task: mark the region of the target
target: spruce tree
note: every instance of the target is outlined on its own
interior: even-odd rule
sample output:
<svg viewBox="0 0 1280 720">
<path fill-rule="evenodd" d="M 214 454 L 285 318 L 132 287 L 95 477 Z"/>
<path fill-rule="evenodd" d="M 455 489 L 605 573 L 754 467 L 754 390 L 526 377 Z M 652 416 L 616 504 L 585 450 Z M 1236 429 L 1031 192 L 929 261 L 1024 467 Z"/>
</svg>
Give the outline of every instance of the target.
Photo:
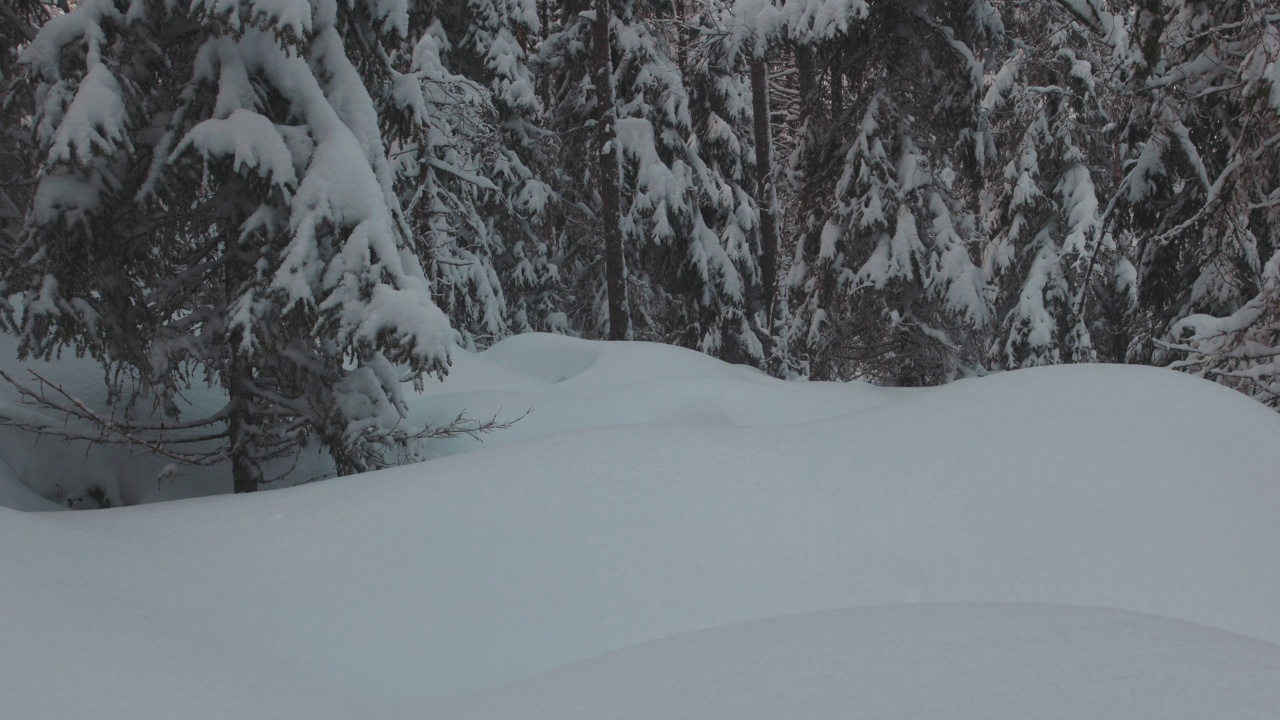
<svg viewBox="0 0 1280 720">
<path fill-rule="evenodd" d="M 984 267 L 996 291 L 997 334 L 988 351 L 992 366 L 1010 368 L 1059 363 L 1122 359 L 1113 340 L 1123 319 L 1121 283 L 1130 267 L 1104 217 L 1113 186 L 1113 147 L 1104 139 L 1111 102 L 1106 90 L 1120 81 L 1090 26 L 1054 3 L 1012 8 L 1008 31 L 1014 35 L 1000 68 L 992 75 L 982 106 L 997 137 L 986 181 L 986 232 L 991 239 L 984 252 Z M 1101 341 L 1102 355 L 1093 338 L 1096 334 Z"/>
<path fill-rule="evenodd" d="M 1127 168 L 1118 199 L 1121 222 L 1140 239 L 1138 250 L 1139 313 L 1131 359 L 1139 362 L 1170 363 L 1240 388 L 1275 406 L 1280 406 L 1280 371 L 1275 361 L 1280 343 L 1277 328 L 1277 251 L 1280 247 L 1280 170 L 1275 160 L 1280 134 L 1280 18 L 1271 2 L 1240 0 L 1206 3 L 1178 1 L 1142 6 L 1135 24 L 1131 103 L 1121 134 Z"/>
<path fill-rule="evenodd" d="M 411 227 L 400 204 L 374 97 L 416 98 L 432 57 L 429 48 L 410 60 L 411 74 L 394 71 L 411 19 L 403 4 L 320 0 L 170 3 L 154 0 L 123 8 L 111 0 L 86 0 L 45 25 L 24 55 L 37 86 L 34 116 L 42 167 L 35 199 L 12 263 L 1 269 L 9 293 L 23 293 L 21 309 L 4 316 L 28 356 L 49 357 L 68 347 L 99 359 L 132 395 L 132 410 L 113 423 L 113 432 L 149 437 L 176 456 L 203 462 L 230 459 L 235 491 L 252 491 L 265 482 L 265 465 L 316 438 L 343 473 L 381 466 L 410 440 L 400 383 L 446 369 L 451 333 L 413 248 Z M 228 404 L 208 416 L 186 417 L 181 392 L 191 382 L 213 383 L 227 392 Z"/>
<path fill-rule="evenodd" d="M 678 38 L 659 30 L 656 18 L 673 18 L 674 7 L 646 0 L 613 0 L 590 11 L 569 1 L 560 6 L 561 24 L 543 46 L 543 65 L 555 87 L 550 124 L 561 137 L 561 166 L 557 180 L 563 212 L 559 239 L 577 304 L 570 313 L 576 327 L 589 336 L 625 337 L 614 329 L 620 322 L 632 325 L 637 338 L 673 342 L 729 357 L 759 360 L 761 347 L 746 313 L 747 282 L 743 279 L 754 259 L 744 257 L 744 237 L 728 225 L 741 229 L 742 206 L 750 197 L 734 191 L 741 179 L 725 176 L 740 170 L 735 161 L 704 157 L 706 133 L 717 131 L 711 116 L 696 120 L 690 104 L 691 92 L 674 51 Z M 616 164 L 619 168 L 617 208 L 620 242 L 607 240 L 613 228 L 611 186 L 604 178 Z M 613 70 L 608 78 L 600 74 L 606 65 Z M 621 259 L 609 256 L 620 249 Z"/>
<path fill-rule="evenodd" d="M 23 217 L 31 195 L 28 179 L 32 156 L 29 130 L 22 115 L 19 94 L 28 91 L 20 81 L 19 56 L 48 16 L 51 9 L 39 0 L 15 0 L 0 7 L 0 264 L 10 263 L 13 244 L 20 231 Z M 0 304 L 5 303 L 3 288 L 0 284 Z"/>
<path fill-rule="evenodd" d="M 863 377 L 894 384 L 936 384 L 971 370 L 980 363 L 974 339 L 989 320 L 990 311 L 981 273 L 974 262 L 976 248 L 970 184 L 966 180 L 978 160 L 973 146 L 983 74 L 976 47 L 987 40 L 991 19 L 964 2 L 871 3 L 868 14 L 835 39 L 811 44 L 813 54 L 828 68 L 821 86 L 829 103 L 828 120 L 812 116 L 796 168 L 810 203 L 827 204 L 804 213 L 789 282 L 794 296 L 792 342 L 814 377 Z"/>
<path fill-rule="evenodd" d="M 486 85 L 490 93 L 497 143 L 489 162 L 488 176 L 497 189 L 483 206 L 494 233 L 501 238 L 501 252 L 494 265 L 507 301 L 507 325 L 512 332 L 565 329 L 560 310 L 563 300 L 547 222 L 554 191 L 548 182 L 553 141 L 542 125 L 544 109 L 539 98 L 532 61 L 542 29 L 535 0 L 469 0 L 470 24 L 461 44 L 469 60 L 460 71 Z"/>
<path fill-rule="evenodd" d="M 421 3 L 410 6 L 410 35 L 393 66 L 395 83 L 388 85 L 375 75 L 365 79 L 369 87 L 387 89 L 379 105 L 391 150 L 398 194 L 411 224 L 420 255 L 425 259 L 437 302 L 448 315 L 464 347 L 475 350 L 516 331 L 554 326 L 553 288 L 557 277 L 544 234 L 543 217 L 551 192 L 540 176 L 545 172 L 546 137 L 538 125 L 540 109 L 524 43 L 537 31 L 539 22 L 532 3 L 519 0 L 471 0 L 465 3 Z"/>
</svg>

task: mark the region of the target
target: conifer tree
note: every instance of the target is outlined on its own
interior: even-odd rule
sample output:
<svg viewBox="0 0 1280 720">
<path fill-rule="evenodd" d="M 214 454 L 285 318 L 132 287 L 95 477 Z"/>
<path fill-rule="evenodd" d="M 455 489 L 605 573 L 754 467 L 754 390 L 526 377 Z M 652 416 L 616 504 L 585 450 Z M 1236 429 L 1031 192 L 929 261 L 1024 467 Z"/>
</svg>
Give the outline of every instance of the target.
<svg viewBox="0 0 1280 720">
<path fill-rule="evenodd" d="M 1109 110 L 1106 89 L 1119 81 L 1106 55 L 1099 55 L 1093 28 L 1053 3 L 1012 8 L 1009 29 L 1016 37 L 987 90 L 982 107 L 1001 142 L 994 142 L 986 189 L 986 232 L 991 239 L 985 251 L 984 267 L 997 293 L 998 333 L 989 350 L 992 366 L 1011 368 L 1060 363 L 1121 359 L 1113 342 L 1104 342 L 1119 332 L 1114 312 L 1132 269 L 1121 253 L 1103 215 L 1113 184 L 1112 146 L 1103 140 Z M 1094 342 L 1095 334 L 1103 341 L 1103 356 Z"/>
<path fill-rule="evenodd" d="M 417 255 L 425 265 L 436 302 L 448 316 L 462 346 L 473 350 L 510 333 L 504 288 L 495 266 L 505 243 L 492 222 L 498 189 L 490 178 L 494 147 L 498 145 L 490 94 L 475 68 L 468 65 L 467 33 L 472 29 L 469 6 L 451 6 L 441 3 L 420 3 L 409 6 L 410 32 L 390 56 L 389 68 L 377 63 L 366 63 L 365 85 L 373 90 L 394 171 L 396 195 L 403 209 Z M 391 83 L 380 76 L 390 71 Z"/>
<path fill-rule="evenodd" d="M 1273 3 L 1253 0 L 1201 3 L 1173 0 L 1142 7 L 1135 25 L 1132 102 L 1122 135 L 1127 165 L 1118 203 L 1126 228 L 1140 238 L 1138 272 L 1140 308 L 1130 358 L 1139 362 L 1169 363 L 1230 384 L 1280 407 L 1280 370 L 1275 361 L 1280 348 L 1277 326 L 1277 250 L 1280 246 L 1280 168 L 1275 159 L 1280 136 L 1280 17 Z"/>
<path fill-rule="evenodd" d="M 375 77 L 366 78 L 370 88 L 387 87 L 388 96 L 379 103 L 397 175 L 397 187 L 439 304 L 451 320 L 465 348 L 478 349 L 514 331 L 549 327 L 553 309 L 549 295 L 556 278 L 540 220 L 549 198 L 549 188 L 538 176 L 544 172 L 545 136 L 538 126 L 540 108 L 523 42 L 539 28 L 534 4 L 520 0 L 471 0 L 465 3 L 420 3 L 410 7 L 411 34 L 400 64 L 417 57 L 417 66 L 398 68 L 395 82 L 424 89 L 410 98 Z"/>
<path fill-rule="evenodd" d="M 725 171 L 736 172 L 738 166 L 704 158 L 699 133 L 716 130 L 710 115 L 697 129 L 690 105 L 691 92 L 672 50 L 672 37 L 657 30 L 654 17 L 671 17 L 674 10 L 663 3 L 640 0 L 615 0 L 602 6 L 608 11 L 607 42 L 598 6 L 592 13 L 571 2 L 561 5 L 561 25 L 543 46 L 543 65 L 556 83 L 550 123 L 562 137 L 559 182 L 564 211 L 561 237 L 579 304 L 570 315 L 587 335 L 602 336 L 620 321 L 635 325 L 634 337 L 673 342 L 732 357 L 760 358 L 760 346 L 746 314 L 744 238 L 722 223 L 741 216 L 740 207 L 749 197 L 733 192 L 737 180 L 726 178 Z M 612 204 L 602 174 L 615 163 L 574 162 L 568 158 L 598 158 L 600 152 L 616 153 L 619 168 L 618 207 L 622 262 L 603 260 L 606 267 L 625 270 L 623 277 L 602 282 L 600 227 L 613 227 L 606 215 Z M 618 280 L 625 280 L 626 318 L 616 317 L 617 306 L 605 317 L 610 300 L 623 294 Z M 598 75 L 605 57 L 592 55 L 605 49 L 613 72 L 608 79 Z M 612 117 L 614 131 L 606 130 Z"/>
<path fill-rule="evenodd" d="M 317 438 L 343 473 L 380 466 L 410 439 L 400 383 L 447 367 L 451 332 L 412 248 L 410 225 L 401 209 L 374 96 L 415 99 L 433 58 L 430 45 L 407 61 L 410 74 L 393 72 L 411 21 L 405 4 L 389 0 L 352 3 L 322 0 L 169 3 L 155 0 L 123 7 L 111 0 L 86 0 L 45 25 L 24 55 L 38 84 L 34 112 L 42 169 L 32 211 L 14 252 L 18 261 L 0 269 L 10 292 L 24 293 L 21 310 L 5 314 L 26 355 L 48 357 L 67 347 L 91 355 L 138 388 L 130 413 L 113 423 L 112 432 L 148 437 L 175 457 L 202 462 L 229 458 L 235 491 L 252 491 L 266 481 L 265 464 Z M 213 383 L 228 392 L 228 404 L 207 417 L 185 417 L 181 390 L 191 381 Z M 371 77 L 394 87 L 367 87 Z"/>
<path fill-rule="evenodd" d="M 736 207 L 726 204 L 718 215 L 726 230 L 725 246 L 737 260 L 747 284 L 747 308 L 769 366 L 775 371 L 787 367 L 785 343 L 775 343 L 779 318 L 786 310 L 778 301 L 782 248 L 782 214 L 779 198 L 779 144 L 775 136 L 771 60 L 785 44 L 786 14 L 781 7 L 749 0 L 709 3 L 696 19 L 700 31 L 695 62 L 689 72 L 694 111 L 703 153 L 728 183 L 719 198 L 741 197 Z"/>
<path fill-rule="evenodd" d="M 559 273 L 547 227 L 553 192 L 549 183 L 551 138 L 542 125 L 544 111 L 536 90 L 537 82 L 531 63 L 537 37 L 542 29 L 535 0 L 469 0 L 470 25 L 462 43 L 475 69 L 461 71 L 487 85 L 490 94 L 497 142 L 488 176 L 497 189 L 484 207 L 496 234 L 501 237 L 502 250 L 495 267 L 507 300 L 508 326 L 512 332 L 565 329 L 560 311 Z"/>
<path fill-rule="evenodd" d="M 816 45 L 816 54 L 830 65 L 826 85 L 834 117 L 821 133 L 811 132 L 798 171 L 809 178 L 805 192 L 830 198 L 828 210 L 809 212 L 788 281 L 796 298 L 791 336 L 798 356 L 806 358 L 811 374 L 818 377 L 867 377 L 894 384 L 935 384 L 975 367 L 979 361 L 975 340 L 991 314 L 981 273 L 975 264 L 974 227 L 966 177 L 976 162 L 972 144 L 983 76 L 973 45 L 984 41 L 990 18 L 971 11 L 969 2 L 872 3 L 865 18 L 851 25 L 836 44 Z M 828 148 L 814 155 L 813 147 Z"/>
<path fill-rule="evenodd" d="M 35 32 L 48 16 L 50 8 L 39 0 L 15 0 L 0 7 L 0 264 L 11 262 L 12 245 L 21 229 L 23 215 L 30 196 L 27 168 L 31 160 L 29 130 L 25 129 L 17 94 L 25 90 L 20 83 L 19 55 L 34 36 Z M 4 303 L 3 286 L 0 286 L 0 303 Z"/>
</svg>

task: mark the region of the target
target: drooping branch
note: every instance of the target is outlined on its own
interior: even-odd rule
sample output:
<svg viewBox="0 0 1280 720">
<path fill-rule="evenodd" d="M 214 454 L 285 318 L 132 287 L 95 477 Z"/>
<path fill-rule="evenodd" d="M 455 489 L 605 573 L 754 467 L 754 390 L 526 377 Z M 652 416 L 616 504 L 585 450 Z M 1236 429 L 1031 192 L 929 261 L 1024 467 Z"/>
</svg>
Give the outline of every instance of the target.
<svg viewBox="0 0 1280 720">
<path fill-rule="evenodd" d="M 38 386 L 32 387 L 0 369 L 0 377 L 14 388 L 23 404 L 61 415 L 65 420 L 60 424 L 45 416 L 36 413 L 18 414 L 0 407 L 0 426 L 14 427 L 42 436 L 56 437 L 68 442 L 82 441 L 92 445 L 112 445 L 137 447 L 179 463 L 196 466 L 212 466 L 228 460 L 230 432 L 226 424 L 230 414 L 229 405 L 208 416 L 184 422 L 141 423 L 98 412 L 62 386 L 29 368 L 29 373 Z M 487 420 L 469 418 L 461 412 L 445 424 L 426 427 L 415 432 L 396 427 L 373 432 L 366 438 L 370 452 L 365 462 L 372 468 L 391 465 L 376 448 L 406 447 L 411 441 L 448 439 L 463 436 L 478 440 L 485 434 L 509 428 L 530 414 L 530 409 L 510 420 L 499 420 L 500 410 Z M 294 431 L 283 434 L 287 439 L 269 453 L 271 459 L 292 454 L 296 456 L 303 443 Z M 217 447 L 204 452 L 185 450 L 180 448 L 204 442 L 217 443 Z M 200 428 L 210 428 L 208 432 L 189 433 Z M 279 480 L 288 474 L 287 470 L 271 481 Z"/>
<path fill-rule="evenodd" d="M 167 425 L 160 423 L 146 427 L 110 416 L 105 417 L 57 383 L 52 382 L 34 370 L 27 370 L 38 383 L 36 390 L 20 382 L 7 372 L 0 370 L 0 377 L 17 391 L 23 403 L 61 414 L 67 421 L 61 427 L 32 418 L 13 417 L 0 410 L 0 425 L 15 427 L 41 435 L 59 437 L 69 442 L 84 441 L 92 445 L 123 445 L 140 447 L 160 456 L 189 465 L 204 466 L 215 465 L 226 458 L 225 447 L 202 452 L 175 451 L 173 445 L 187 445 L 195 442 L 220 440 L 226 437 L 225 431 L 205 433 L 195 437 L 183 435 L 167 439 L 164 432 L 219 425 L 225 418 L 221 411 L 198 421 Z M 72 427 L 69 421 L 74 419 L 88 424 L 93 430 L 85 431 Z"/>
</svg>

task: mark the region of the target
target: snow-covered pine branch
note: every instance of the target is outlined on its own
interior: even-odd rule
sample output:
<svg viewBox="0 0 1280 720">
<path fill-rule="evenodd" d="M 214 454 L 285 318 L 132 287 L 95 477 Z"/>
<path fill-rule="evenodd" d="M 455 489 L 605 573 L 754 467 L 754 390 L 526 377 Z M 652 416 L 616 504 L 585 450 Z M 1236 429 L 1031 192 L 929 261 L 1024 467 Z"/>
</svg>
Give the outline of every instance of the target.
<svg viewBox="0 0 1280 720">
<path fill-rule="evenodd" d="M 1280 135 L 1280 22 L 1271 3 L 1245 0 L 1206 4 L 1179 1 L 1166 3 L 1159 13 L 1145 11 L 1135 41 L 1142 51 L 1142 65 L 1132 78 L 1129 106 L 1120 132 L 1126 167 L 1117 205 L 1117 219 L 1127 231 L 1140 238 L 1136 279 L 1140 304 L 1129 358 L 1138 362 L 1170 363 L 1248 390 L 1273 403 L 1268 377 L 1274 374 L 1269 348 L 1277 347 L 1272 323 L 1277 301 L 1273 278 L 1276 248 L 1280 245 L 1280 168 L 1274 158 Z"/>
<path fill-rule="evenodd" d="M 170 399 L 192 380 L 220 386 L 229 396 L 227 443 L 236 491 L 253 490 L 263 479 L 262 464 L 280 451 L 317 438 L 343 473 L 369 468 L 406 413 L 400 384 L 447 368 L 452 330 L 436 304 L 399 200 L 375 97 L 390 94 L 392 56 L 411 30 L 407 5 L 389 0 L 342 3 L 331 0 L 173 4 L 151 1 L 144 12 L 123 12 L 110 0 L 86 0 L 45 25 L 23 56 L 37 85 L 36 137 L 45 162 L 25 231 L 14 249 L 18 261 L 2 269 L 9 293 L 23 292 L 22 310 L 14 319 L 27 355 L 48 356 L 67 344 L 130 372 L 143 391 L 162 407 L 177 410 Z"/>
</svg>

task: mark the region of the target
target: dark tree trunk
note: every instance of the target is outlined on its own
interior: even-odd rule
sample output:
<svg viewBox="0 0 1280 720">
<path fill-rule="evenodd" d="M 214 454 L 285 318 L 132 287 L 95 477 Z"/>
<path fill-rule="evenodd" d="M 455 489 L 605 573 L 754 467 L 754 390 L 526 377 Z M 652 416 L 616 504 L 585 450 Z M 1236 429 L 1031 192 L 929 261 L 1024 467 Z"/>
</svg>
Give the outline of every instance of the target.
<svg viewBox="0 0 1280 720">
<path fill-rule="evenodd" d="M 258 433 L 254 427 L 252 383 L 253 377 L 252 363 L 238 352 L 242 339 L 242 332 L 236 329 L 227 339 L 225 379 L 231 410 L 228 422 L 229 457 L 231 462 L 234 494 L 258 491 L 263 478 L 258 442 Z M 225 243 L 227 256 L 224 268 L 224 281 L 226 298 L 233 297 L 250 267 L 236 231 L 228 230 Z"/>
<path fill-rule="evenodd" d="M 248 361 L 232 356 L 228 372 L 228 388 L 233 408 L 228 423 L 233 483 L 233 492 L 238 493 L 254 492 L 259 489 L 263 475 L 257 452 L 257 438 L 251 413 L 252 397 L 248 391 L 251 380 L 251 371 Z"/>
<path fill-rule="evenodd" d="M 539 32 L 541 41 L 545 41 L 550 33 L 551 21 L 550 0 L 539 0 L 538 7 L 540 25 Z M 549 112 L 551 108 L 551 72 L 538 73 L 537 83 L 544 110 Z"/>
<path fill-rule="evenodd" d="M 609 340 L 628 340 L 631 335 L 620 218 L 619 161 L 619 150 L 616 138 L 616 112 L 609 30 L 610 9 L 609 0 L 595 0 L 595 19 L 593 25 L 593 50 L 596 67 L 594 82 L 599 112 L 597 131 L 597 144 L 599 154 L 602 233 L 604 243 L 606 284 L 609 318 Z"/>
<path fill-rule="evenodd" d="M 834 124 L 839 121 L 843 97 L 843 49 L 837 49 L 831 64 L 831 119 Z"/>
<path fill-rule="evenodd" d="M 799 119 L 802 125 L 811 118 L 813 109 L 818 101 L 817 92 L 817 81 L 813 47 L 801 44 L 796 46 L 796 56 L 799 98 Z"/>
<path fill-rule="evenodd" d="M 777 282 L 778 257 L 777 202 L 773 180 L 772 157 L 772 141 L 767 62 L 764 57 L 755 57 L 751 63 L 751 80 L 753 100 L 753 117 L 756 158 L 757 203 L 760 214 L 761 246 L 760 264 L 763 293 L 762 303 L 766 320 L 766 334 L 772 336 L 772 324 Z"/>
</svg>

